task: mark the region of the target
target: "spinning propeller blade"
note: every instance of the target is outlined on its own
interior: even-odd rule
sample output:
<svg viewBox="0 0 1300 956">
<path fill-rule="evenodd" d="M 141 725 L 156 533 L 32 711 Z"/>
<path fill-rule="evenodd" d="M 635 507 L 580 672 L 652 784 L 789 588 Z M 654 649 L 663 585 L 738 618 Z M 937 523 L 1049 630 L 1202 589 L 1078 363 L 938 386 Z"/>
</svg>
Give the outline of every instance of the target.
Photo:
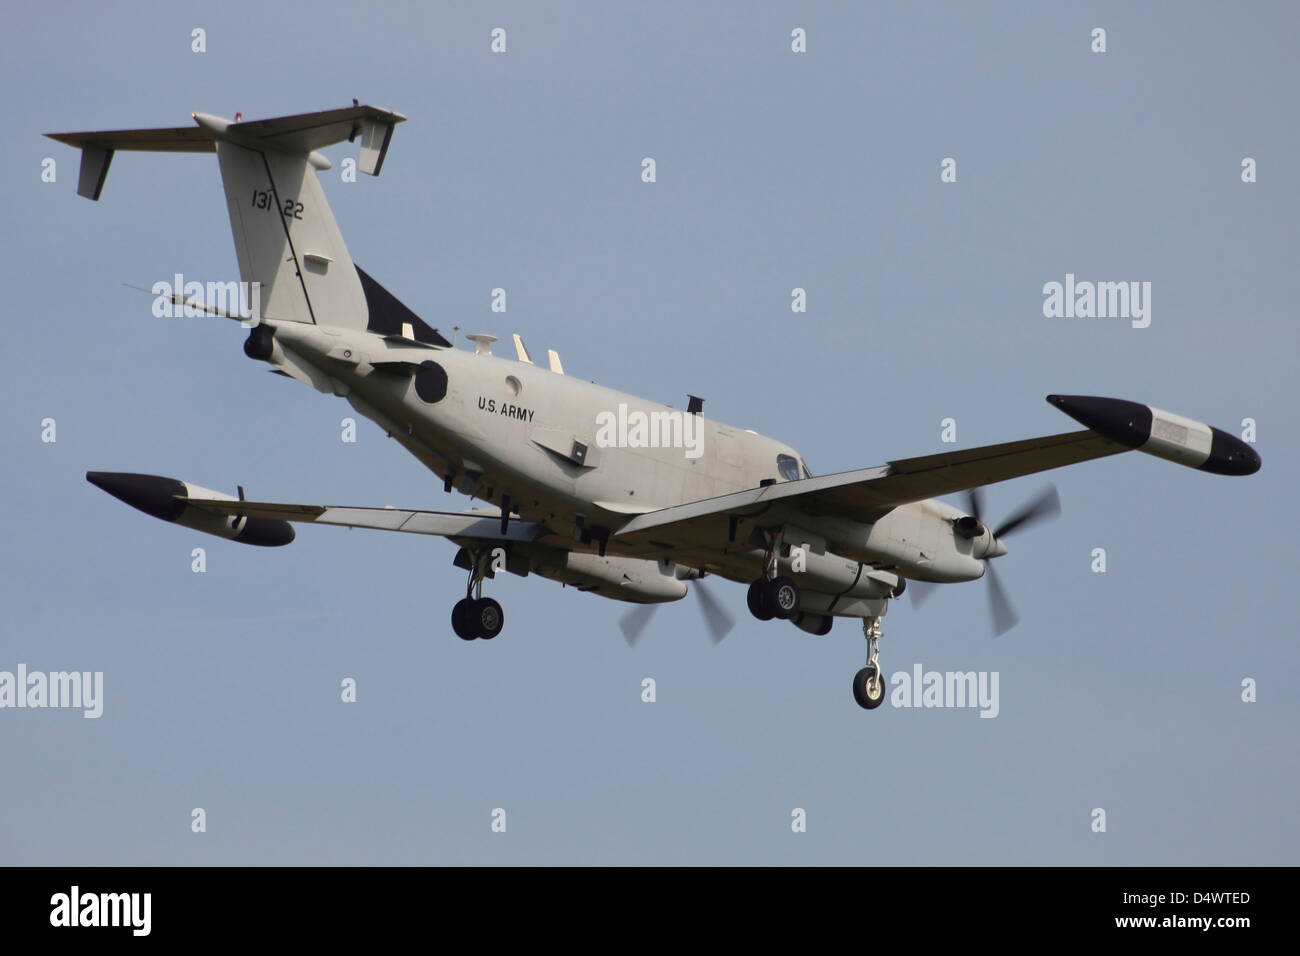
<svg viewBox="0 0 1300 956">
<path fill-rule="evenodd" d="M 694 579 L 690 588 L 699 598 L 701 612 L 714 644 L 720 643 L 735 625 L 735 619 L 704 584 L 702 580 Z M 648 604 L 632 608 L 620 618 L 620 628 L 629 646 L 634 646 L 660 605 L 656 604 Z"/>
<path fill-rule="evenodd" d="M 1059 516 L 1061 509 L 1059 496 L 1054 485 L 1050 485 L 1009 517 L 993 532 L 995 538 L 1002 538 L 1023 527 L 1029 527 L 1034 524 Z"/>
<path fill-rule="evenodd" d="M 631 609 L 620 618 L 620 628 L 628 645 L 633 646 L 648 625 L 658 605 L 654 604 L 644 604 Z"/>
<path fill-rule="evenodd" d="M 1005 590 L 993 565 L 986 562 L 986 577 L 989 587 L 990 615 L 994 637 L 1000 636 L 1015 626 L 1019 619 L 1018 614 Z"/>
<path fill-rule="evenodd" d="M 697 579 L 693 584 L 692 589 L 700 599 L 700 607 L 714 644 L 720 643 L 735 625 L 735 619 L 718 600 L 709 589 L 705 587 L 702 580 Z"/>
<path fill-rule="evenodd" d="M 914 607 L 919 608 L 938 590 L 940 584 L 919 580 L 907 580 L 906 591 L 912 594 L 912 602 Z"/>
<path fill-rule="evenodd" d="M 1006 518 L 991 534 L 995 541 L 1023 529 L 1058 516 L 1061 511 L 1060 497 L 1054 485 L 1049 485 Z M 1000 636 L 1018 623 L 1019 616 L 990 559 L 985 558 L 985 576 L 988 585 L 991 624 L 994 636 Z M 919 608 L 938 588 L 938 584 L 916 580 L 908 580 L 907 589 L 913 594 L 913 606 Z M 973 488 L 966 492 L 969 514 L 983 525 L 984 497 L 983 488 Z"/>
</svg>

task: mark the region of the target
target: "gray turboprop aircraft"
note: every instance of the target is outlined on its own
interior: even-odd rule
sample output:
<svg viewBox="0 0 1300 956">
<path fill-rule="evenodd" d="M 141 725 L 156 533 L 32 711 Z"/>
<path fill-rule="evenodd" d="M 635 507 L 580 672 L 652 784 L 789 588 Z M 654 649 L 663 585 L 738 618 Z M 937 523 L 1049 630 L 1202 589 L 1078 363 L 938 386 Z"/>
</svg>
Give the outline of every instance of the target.
<svg viewBox="0 0 1300 956">
<path fill-rule="evenodd" d="M 994 632 L 1001 633 L 1017 619 L 989 561 L 1007 553 L 1004 538 L 1060 511 L 1051 487 L 992 529 L 984 521 L 981 486 L 1134 449 L 1210 473 L 1247 476 L 1261 467 L 1254 449 L 1217 428 L 1143 404 L 1110 398 L 1050 395 L 1048 401 L 1085 426 L 1082 430 L 889 462 L 881 466 L 814 478 L 796 450 L 778 441 L 704 418 L 694 396 L 685 412 L 566 375 L 554 351 L 540 368 L 516 334 L 514 361 L 491 355 L 492 335 L 471 335 L 474 351 L 455 347 L 352 262 L 316 175 L 332 165 L 318 150 L 343 141 L 359 141 L 358 169 L 377 177 L 401 114 L 355 103 L 350 108 L 246 122 L 195 113 L 193 126 L 49 135 L 82 150 L 78 194 L 97 201 L 116 150 L 217 153 L 242 281 L 260 293 L 260 307 L 249 317 L 174 293 L 173 303 L 242 321 L 250 329 L 243 351 L 275 372 L 344 399 L 388 433 L 444 482 L 493 507 L 461 511 L 326 506 L 248 501 L 178 480 L 130 473 L 87 472 L 88 481 L 154 517 L 247 544 L 280 546 L 294 540 L 293 522 L 440 535 L 460 546 L 454 563 L 467 571 L 466 596 L 452 608 L 452 629 L 462 640 L 493 639 L 505 623 L 501 605 L 481 592 L 498 571 L 540 575 L 602 596 L 639 604 L 621 623 L 629 644 L 637 640 L 655 604 L 682 599 L 693 581 L 715 641 L 735 623 L 699 581 L 707 574 L 749 584 L 748 607 L 760 620 L 781 619 L 813 634 L 826 634 L 837 616 L 862 620 L 868 660 L 852 681 L 856 702 L 873 710 L 885 697 L 885 679 L 878 662 L 881 617 L 912 580 L 914 599 L 930 585 L 989 577 Z M 932 499 L 966 491 L 966 510 Z"/>
</svg>

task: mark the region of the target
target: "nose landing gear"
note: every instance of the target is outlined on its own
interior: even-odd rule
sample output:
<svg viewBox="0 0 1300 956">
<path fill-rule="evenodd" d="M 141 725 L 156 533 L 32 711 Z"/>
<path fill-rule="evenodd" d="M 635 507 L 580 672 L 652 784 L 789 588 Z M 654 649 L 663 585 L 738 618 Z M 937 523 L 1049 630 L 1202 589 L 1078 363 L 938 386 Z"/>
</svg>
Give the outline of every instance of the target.
<svg viewBox="0 0 1300 956">
<path fill-rule="evenodd" d="M 882 635 L 878 617 L 865 617 L 863 621 L 864 635 L 868 643 L 868 654 L 866 666 L 858 671 L 853 680 L 853 694 L 858 705 L 869 710 L 877 708 L 883 703 L 885 696 L 885 681 L 878 662 L 879 652 L 879 640 Z"/>
<path fill-rule="evenodd" d="M 780 533 L 763 532 L 766 544 L 762 575 L 750 584 L 747 595 L 747 605 L 755 618 L 766 621 L 774 618 L 799 622 L 801 618 L 801 603 L 799 587 L 791 577 L 779 574 L 778 556 L 780 544 Z M 886 682 L 879 663 L 879 643 L 882 633 L 880 621 L 886 610 L 888 598 L 864 602 L 878 613 L 863 617 L 863 628 L 868 647 L 866 665 L 855 674 L 853 681 L 854 700 L 864 709 L 873 710 L 881 706 L 886 696 Z M 892 597 L 901 594 L 906 581 L 900 578 Z M 830 629 L 828 615 L 826 627 L 822 634 Z M 838 598 L 830 603 L 833 609 Z"/>
</svg>

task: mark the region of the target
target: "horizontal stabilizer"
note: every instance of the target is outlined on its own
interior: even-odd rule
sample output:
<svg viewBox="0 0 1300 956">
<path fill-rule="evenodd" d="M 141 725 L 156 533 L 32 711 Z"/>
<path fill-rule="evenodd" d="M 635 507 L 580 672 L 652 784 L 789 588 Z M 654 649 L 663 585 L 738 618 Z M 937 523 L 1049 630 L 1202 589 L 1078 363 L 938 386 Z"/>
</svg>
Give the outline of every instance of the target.
<svg viewBox="0 0 1300 956">
<path fill-rule="evenodd" d="M 54 133 L 44 134 L 49 138 L 82 149 L 88 146 L 117 150 L 163 152 L 215 152 L 216 135 L 210 130 L 195 126 L 170 128 Z"/>
<path fill-rule="evenodd" d="M 44 135 L 80 149 L 88 145 L 119 150 L 169 152 L 213 152 L 216 140 L 224 139 L 249 145 L 259 144 L 286 152 L 307 153 L 347 140 L 362 138 L 362 149 L 375 152 L 378 163 L 363 171 L 376 176 L 393 127 L 406 119 L 404 115 L 370 106 L 355 106 L 346 108 L 243 122 L 227 121 L 201 114 L 190 114 L 197 124 L 183 127 L 53 133 Z"/>
<path fill-rule="evenodd" d="M 182 127 L 49 133 L 47 137 L 83 150 L 77 194 L 98 200 L 114 152 L 119 150 L 161 152 L 214 152 L 218 142 L 307 156 L 324 169 L 330 163 L 314 151 L 340 142 L 360 140 L 358 163 L 359 171 L 378 177 L 396 124 L 405 120 L 403 115 L 371 106 L 359 105 L 350 107 L 246 122 L 236 122 L 202 113 L 191 113 L 195 125 Z"/>
</svg>

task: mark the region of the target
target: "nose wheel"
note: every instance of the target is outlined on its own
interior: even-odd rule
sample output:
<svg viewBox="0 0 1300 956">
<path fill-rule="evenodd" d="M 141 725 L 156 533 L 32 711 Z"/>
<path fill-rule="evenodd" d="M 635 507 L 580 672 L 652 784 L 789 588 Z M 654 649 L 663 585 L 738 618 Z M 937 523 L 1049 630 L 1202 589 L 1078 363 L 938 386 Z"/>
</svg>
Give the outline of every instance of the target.
<svg viewBox="0 0 1300 956">
<path fill-rule="evenodd" d="M 460 600 L 453 606 L 451 617 L 453 631 L 461 639 L 467 641 L 478 639 L 491 640 L 500 633 L 504 625 L 504 612 L 500 604 L 494 599 L 481 597 L 482 582 L 489 558 L 487 555 L 472 554 L 466 597 Z"/>
<path fill-rule="evenodd" d="M 864 635 L 868 643 L 868 654 L 866 666 L 858 671 L 853 680 L 853 693 L 855 700 L 861 708 L 871 710 L 878 708 L 885 700 L 885 680 L 878 661 L 879 653 L 879 640 L 882 635 L 878 617 L 868 617 L 863 619 Z"/>
<path fill-rule="evenodd" d="M 860 707 L 870 710 L 877 708 L 883 703 L 885 695 L 885 687 L 883 678 L 880 674 L 877 666 L 870 665 L 859 670 L 853 680 L 853 693 L 856 701 Z"/>
</svg>

